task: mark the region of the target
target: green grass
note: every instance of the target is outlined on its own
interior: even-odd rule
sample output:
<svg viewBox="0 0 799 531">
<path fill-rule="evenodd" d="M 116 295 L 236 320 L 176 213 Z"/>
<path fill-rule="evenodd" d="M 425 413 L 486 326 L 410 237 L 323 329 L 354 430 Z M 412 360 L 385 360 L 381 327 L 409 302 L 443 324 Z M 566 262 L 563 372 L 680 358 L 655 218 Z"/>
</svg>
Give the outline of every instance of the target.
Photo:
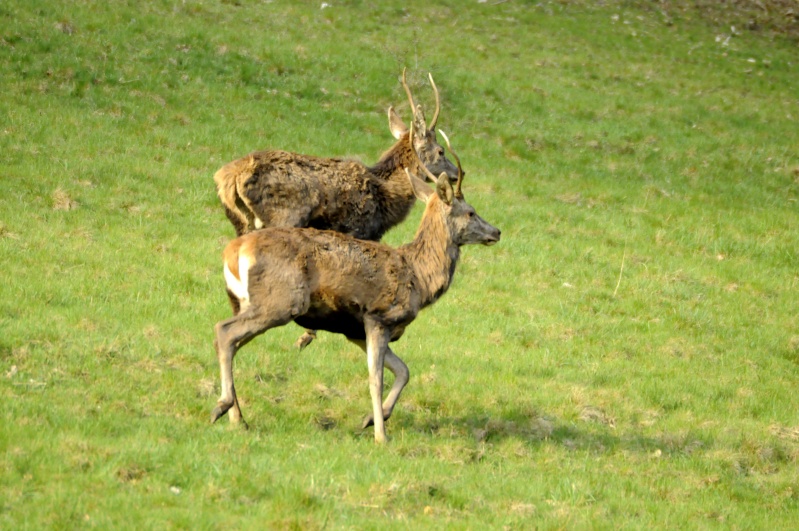
<svg viewBox="0 0 799 531">
<path fill-rule="evenodd" d="M 799 519 L 799 314 L 799 155 L 796 45 L 748 31 L 719 41 L 717 27 L 616 1 L 597 7 L 559 2 L 399 2 L 378 8 L 371 2 L 255 2 L 43 2 L 28 0 L 0 5 L 0 397 L 0 528 L 426 528 L 790 528 Z M 392 143 L 384 111 L 392 104 L 408 119 L 408 108 L 397 77 L 405 65 L 416 96 L 429 110 L 433 99 L 424 77 L 431 70 L 442 93 L 441 128 L 448 132 L 468 171 L 463 190 L 481 214 L 504 231 L 499 246 L 466 248 L 450 293 L 418 318 L 395 349 L 411 368 L 411 381 L 387 427 L 392 443 L 378 448 L 358 423 L 369 407 L 365 357 L 339 337 L 324 335 L 300 355 L 290 347 L 301 331 L 294 324 L 268 333 L 241 350 L 234 372 L 249 432 L 207 423 L 219 392 L 212 325 L 229 314 L 221 271 L 220 250 L 233 233 L 217 201 L 211 176 L 224 162 L 270 146 L 317 155 L 356 156 L 371 164 Z M 385 237 L 393 246 L 412 239 L 421 210 Z"/>
</svg>

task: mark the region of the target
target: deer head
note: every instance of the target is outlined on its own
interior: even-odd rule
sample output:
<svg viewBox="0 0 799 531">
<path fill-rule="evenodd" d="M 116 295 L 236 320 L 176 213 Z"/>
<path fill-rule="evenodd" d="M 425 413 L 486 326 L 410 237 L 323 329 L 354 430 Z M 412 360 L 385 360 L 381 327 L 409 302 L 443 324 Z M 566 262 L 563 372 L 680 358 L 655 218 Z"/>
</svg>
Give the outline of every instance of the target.
<svg viewBox="0 0 799 531">
<path fill-rule="evenodd" d="M 405 170 L 417 198 L 428 204 L 434 193 L 439 198 L 442 205 L 443 213 L 453 244 L 460 246 L 470 244 L 480 244 L 489 246 L 498 242 L 501 234 L 500 230 L 487 222 L 477 214 L 474 208 L 466 202 L 461 189 L 464 174 L 461 167 L 460 159 L 452 149 L 447 135 L 441 131 L 450 152 L 457 162 L 458 174 L 454 190 L 447 174 L 442 172 L 437 179 L 423 164 L 422 166 L 429 180 L 435 183 L 435 191 L 431 190 L 422 180 L 412 175 L 407 168 Z"/>
<path fill-rule="evenodd" d="M 440 96 L 431 74 L 428 75 L 432 87 L 434 91 L 436 102 L 436 111 L 428 129 L 421 106 L 415 104 L 412 94 L 406 82 L 406 72 L 403 68 L 402 84 L 407 96 L 413 115 L 410 131 L 409 140 L 413 149 L 423 164 L 434 174 L 447 173 L 451 181 L 455 182 L 456 168 L 445 156 L 444 148 L 437 142 L 435 129 L 440 110 Z M 409 130 L 401 118 L 397 115 L 392 106 L 388 110 L 389 127 L 392 134 L 397 140 L 401 139 Z"/>
</svg>

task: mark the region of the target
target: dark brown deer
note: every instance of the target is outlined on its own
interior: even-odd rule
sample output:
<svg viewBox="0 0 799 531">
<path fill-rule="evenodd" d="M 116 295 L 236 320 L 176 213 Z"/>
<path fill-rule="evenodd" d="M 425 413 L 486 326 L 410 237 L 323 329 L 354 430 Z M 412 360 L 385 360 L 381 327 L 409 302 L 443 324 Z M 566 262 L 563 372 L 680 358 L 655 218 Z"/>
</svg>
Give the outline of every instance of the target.
<svg viewBox="0 0 799 531">
<path fill-rule="evenodd" d="M 419 199 L 427 203 L 414 241 L 395 249 L 377 242 L 362 240 L 341 233 L 310 228 L 269 228 L 249 233 L 234 240 L 224 249 L 224 271 L 228 294 L 237 315 L 215 324 L 216 345 L 221 375 L 221 396 L 211 415 L 212 423 L 228 412 L 233 423 L 243 422 L 233 381 L 232 364 L 236 352 L 255 337 L 271 329 L 293 321 L 304 327 L 341 333 L 367 353 L 372 411 L 365 419 L 363 427 L 374 424 L 376 443 L 386 442 L 385 422 L 390 416 L 399 397 L 409 378 L 408 366 L 389 348 L 389 343 L 398 339 L 423 308 L 433 303 L 447 291 L 454 274 L 462 245 L 479 243 L 489 245 L 499 242 L 500 231 L 482 219 L 464 199 L 461 190 L 463 174 L 460 170 L 454 191 L 446 172 L 437 177 L 435 191 L 405 169 L 403 173 Z M 383 365 L 395 375 L 395 380 L 383 404 Z"/>
<path fill-rule="evenodd" d="M 445 157 L 443 148 L 437 142 L 435 129 L 440 109 L 439 93 L 430 75 L 430 79 L 436 98 L 436 111 L 428 129 L 421 107 L 415 105 L 403 71 L 402 83 L 412 109 L 414 134 L 413 144 L 409 142 L 409 129 L 391 106 L 388 110 L 389 129 L 397 141 L 374 166 L 369 167 L 357 161 L 339 158 L 323 158 L 282 151 L 259 151 L 229 163 L 218 170 L 214 176 L 218 194 L 238 236 L 258 228 L 275 226 L 302 227 L 336 230 L 362 239 L 379 240 L 386 231 L 403 220 L 416 200 L 403 170 L 404 166 L 418 174 L 419 159 L 436 175 L 445 172 L 455 181 L 456 167 Z"/>
<path fill-rule="evenodd" d="M 357 161 L 337 158 L 322 158 L 283 151 L 259 151 L 229 163 L 218 170 L 214 176 L 219 196 L 238 236 L 263 227 L 310 227 L 337 231 L 362 239 L 378 241 L 387 230 L 404 220 L 415 202 L 415 195 L 402 168 L 407 168 L 416 174 L 427 175 L 419 169 L 423 163 L 434 174 L 447 173 L 454 182 L 457 169 L 445 156 L 442 146 L 438 144 L 435 129 L 440 110 L 439 92 L 430 74 L 429 79 L 435 94 L 436 110 L 428 129 L 421 107 L 415 104 L 403 70 L 402 83 L 413 113 L 412 127 L 413 135 L 391 106 L 388 110 L 389 129 L 397 141 L 374 166 L 369 167 Z M 315 337 L 313 330 L 308 330 L 295 344 L 300 348 L 307 346 Z"/>
</svg>

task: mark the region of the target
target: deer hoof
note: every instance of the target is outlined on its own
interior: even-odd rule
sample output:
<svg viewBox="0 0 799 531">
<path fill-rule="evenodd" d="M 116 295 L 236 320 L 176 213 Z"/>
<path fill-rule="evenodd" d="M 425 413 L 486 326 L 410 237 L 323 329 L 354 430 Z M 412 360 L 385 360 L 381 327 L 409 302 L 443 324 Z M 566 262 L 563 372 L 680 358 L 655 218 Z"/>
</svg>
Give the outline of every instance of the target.
<svg viewBox="0 0 799 531">
<path fill-rule="evenodd" d="M 313 333 L 305 332 L 295 343 L 295 347 L 302 351 L 306 347 L 315 339 L 316 335 Z"/>
<path fill-rule="evenodd" d="M 369 427 L 374 425 L 374 418 L 372 414 L 369 414 L 364 417 L 362 424 L 361 429 L 365 429 Z M 383 413 L 384 418 L 384 422 L 388 421 L 389 417 L 390 419 L 390 414 L 386 414 L 385 410 Z"/>
<path fill-rule="evenodd" d="M 374 424 L 374 422 L 373 415 L 367 415 L 363 420 L 361 427 L 361 429 L 365 429 Z"/>
<path fill-rule="evenodd" d="M 214 423 L 225 414 L 229 410 L 232 405 L 226 405 L 219 402 L 214 409 L 211 414 L 211 423 Z"/>
</svg>

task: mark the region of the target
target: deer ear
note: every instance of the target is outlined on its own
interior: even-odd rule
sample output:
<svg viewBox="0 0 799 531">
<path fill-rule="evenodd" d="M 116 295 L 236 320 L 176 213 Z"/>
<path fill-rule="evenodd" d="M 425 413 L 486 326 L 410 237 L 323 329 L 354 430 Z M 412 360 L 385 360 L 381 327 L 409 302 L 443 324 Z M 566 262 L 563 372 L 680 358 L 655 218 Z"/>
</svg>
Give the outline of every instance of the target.
<svg viewBox="0 0 799 531">
<path fill-rule="evenodd" d="M 415 196 L 421 201 L 426 203 L 429 198 L 433 193 L 433 191 L 423 180 L 412 174 L 410 172 L 406 167 L 405 171 L 408 177 L 412 187 Z"/>
<path fill-rule="evenodd" d="M 443 171 L 439 176 L 436 183 L 436 192 L 439 197 L 443 201 L 448 205 L 451 205 L 454 197 L 454 193 L 447 174 Z"/>
<path fill-rule="evenodd" d="M 389 106 L 388 112 L 389 128 L 391 132 L 395 139 L 399 140 L 402 136 L 408 129 L 401 118 L 397 115 L 392 106 Z"/>
</svg>

